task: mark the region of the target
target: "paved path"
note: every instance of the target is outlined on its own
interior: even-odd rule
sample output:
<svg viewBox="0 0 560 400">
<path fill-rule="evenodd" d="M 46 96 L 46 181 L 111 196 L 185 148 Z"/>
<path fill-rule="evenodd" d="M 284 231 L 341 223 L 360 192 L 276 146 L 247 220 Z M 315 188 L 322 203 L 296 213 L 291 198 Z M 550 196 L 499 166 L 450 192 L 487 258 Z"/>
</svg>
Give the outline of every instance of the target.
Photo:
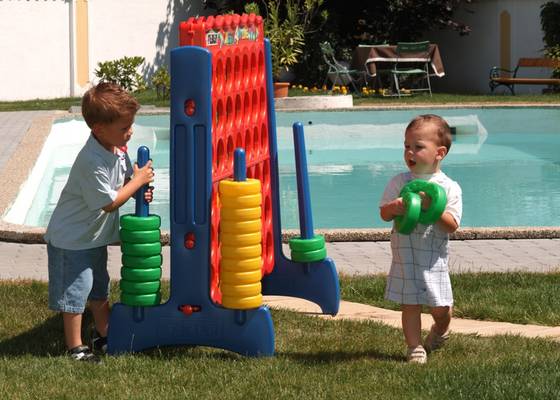
<svg viewBox="0 0 560 400">
<path fill-rule="evenodd" d="M 477 240 L 451 241 L 450 269 L 452 273 L 471 272 L 491 272 L 522 271 L 543 272 L 560 271 L 560 239 L 514 239 L 512 240 Z M 391 261 L 389 242 L 334 242 L 327 244 L 328 255 L 334 259 L 339 272 L 348 275 L 382 274 L 387 272 Z M 47 280 L 47 259 L 45 245 L 0 242 L 0 253 L 2 257 L 0 264 L 0 279 L 26 279 Z M 120 279 L 120 248 L 116 246 L 109 246 L 109 275 L 115 279 Z M 163 246 L 164 266 L 163 278 L 169 278 L 169 246 Z"/>
</svg>

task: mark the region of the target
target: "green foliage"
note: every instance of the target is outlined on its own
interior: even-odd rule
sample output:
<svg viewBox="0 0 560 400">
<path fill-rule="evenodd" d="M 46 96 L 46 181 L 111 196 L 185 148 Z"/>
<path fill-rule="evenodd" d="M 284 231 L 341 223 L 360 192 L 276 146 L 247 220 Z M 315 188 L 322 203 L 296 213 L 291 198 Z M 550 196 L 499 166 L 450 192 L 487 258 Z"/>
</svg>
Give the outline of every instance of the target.
<svg viewBox="0 0 560 400">
<path fill-rule="evenodd" d="M 544 53 L 545 57 L 556 59 L 560 59 L 560 3 L 552 2 L 547 2 L 541 6 L 541 26 L 544 33 L 543 39 L 545 43 Z M 557 86 L 552 85 L 547 89 L 552 92 L 560 92 L 560 88 Z M 554 69 L 551 77 L 560 78 L 560 69 Z"/>
<path fill-rule="evenodd" d="M 541 19 L 541 26 L 544 33 L 543 39 L 547 48 L 555 46 L 560 44 L 560 3 L 554 2 L 547 2 L 541 6 L 541 11 L 540 15 Z"/>
<path fill-rule="evenodd" d="M 160 98 L 166 99 L 169 97 L 170 89 L 170 75 L 165 65 L 157 69 L 152 78 L 152 84 L 156 91 L 157 97 Z"/>
<path fill-rule="evenodd" d="M 320 25 L 328 18 L 328 12 L 322 8 L 325 0 L 268 0 L 267 3 L 260 3 L 265 9 L 265 23 L 264 27 L 265 35 L 270 41 L 273 69 L 273 76 L 277 77 L 282 71 L 301 62 L 307 38 L 319 29 Z M 247 13 L 252 13 L 261 14 L 258 3 L 247 3 L 244 9 Z"/>
<path fill-rule="evenodd" d="M 129 57 L 125 56 L 123 58 L 111 61 L 99 62 L 98 64 L 98 68 L 94 71 L 95 75 L 103 81 L 108 81 L 116 83 L 128 91 L 138 91 L 146 89 L 146 84 L 141 74 L 138 73 L 137 68 L 145 61 L 144 57 L 139 56 Z"/>
</svg>

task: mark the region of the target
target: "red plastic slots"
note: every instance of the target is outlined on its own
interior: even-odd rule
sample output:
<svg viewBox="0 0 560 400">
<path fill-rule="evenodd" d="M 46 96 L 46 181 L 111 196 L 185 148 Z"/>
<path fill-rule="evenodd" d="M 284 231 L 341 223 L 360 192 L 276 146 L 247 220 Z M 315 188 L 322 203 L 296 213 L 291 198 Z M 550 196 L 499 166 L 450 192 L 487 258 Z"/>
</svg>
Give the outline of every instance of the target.
<svg viewBox="0 0 560 400">
<path fill-rule="evenodd" d="M 262 184 L 262 217 L 263 275 L 270 273 L 274 267 L 274 253 L 268 121 L 263 22 L 262 17 L 253 14 L 247 15 L 228 14 L 216 16 L 192 18 L 180 24 L 180 46 L 191 45 L 203 47 L 212 53 L 212 180 L 210 269 L 211 267 L 211 298 L 216 302 L 221 303 L 221 294 L 218 287 L 220 255 L 218 237 L 220 217 L 218 181 L 233 176 L 233 154 L 236 147 L 245 148 L 247 167 L 247 177 L 260 179 Z"/>
</svg>

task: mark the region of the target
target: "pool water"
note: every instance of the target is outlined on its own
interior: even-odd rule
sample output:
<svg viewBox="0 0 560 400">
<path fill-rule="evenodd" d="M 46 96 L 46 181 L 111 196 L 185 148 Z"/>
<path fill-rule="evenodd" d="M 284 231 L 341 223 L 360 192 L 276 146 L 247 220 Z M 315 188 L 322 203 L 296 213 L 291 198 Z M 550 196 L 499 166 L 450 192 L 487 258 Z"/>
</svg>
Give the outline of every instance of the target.
<svg viewBox="0 0 560 400">
<path fill-rule="evenodd" d="M 553 108 L 516 108 L 512 109 L 435 109 L 428 112 L 442 115 L 456 130 L 452 147 L 442 166 L 445 173 L 461 185 L 463 192 L 463 227 L 528 226 L 560 226 L 560 133 L 560 110 Z M 407 110 L 403 111 L 364 111 L 277 113 L 281 219 L 283 228 L 298 228 L 297 194 L 291 125 L 295 121 L 304 122 L 314 225 L 318 228 L 378 228 L 391 226 L 379 218 L 378 203 L 385 186 L 391 177 L 406 170 L 403 160 L 403 140 L 406 124 L 416 115 L 428 111 Z M 57 144 L 56 151 L 41 156 L 37 166 L 39 177 L 35 178 L 36 193 L 24 189 L 6 219 L 12 222 L 38 226 L 46 226 L 66 180 L 73 160 L 89 133 L 83 121 L 71 120 L 54 123 L 51 136 L 65 141 L 65 145 Z M 156 171 L 156 190 L 151 212 L 161 215 L 163 228 L 169 229 L 169 116 L 137 116 L 134 137 L 129 144 L 129 152 L 134 159 L 138 145 L 146 145 L 150 148 Z M 121 213 L 133 212 L 134 202 L 129 200 Z M 71 131 L 73 140 L 64 139 Z M 48 142 L 43 153 L 48 153 Z"/>
</svg>

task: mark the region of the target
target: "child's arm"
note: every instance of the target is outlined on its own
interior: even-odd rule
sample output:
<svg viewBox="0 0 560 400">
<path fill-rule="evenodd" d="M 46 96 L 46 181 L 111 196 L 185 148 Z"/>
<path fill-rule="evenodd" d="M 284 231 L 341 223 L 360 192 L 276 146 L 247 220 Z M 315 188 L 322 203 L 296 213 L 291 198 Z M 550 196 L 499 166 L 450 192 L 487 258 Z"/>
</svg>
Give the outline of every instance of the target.
<svg viewBox="0 0 560 400">
<path fill-rule="evenodd" d="M 114 211 L 120 207 L 144 185 L 152 182 L 154 178 L 154 174 L 152 166 L 152 162 L 151 160 L 143 167 L 139 169 L 136 163 L 134 166 L 134 170 L 133 177 L 122 187 L 118 190 L 116 199 L 111 203 L 102 208 L 106 212 L 110 212 Z"/>
<path fill-rule="evenodd" d="M 394 219 L 398 215 L 404 215 L 405 211 L 406 211 L 402 197 L 399 197 L 394 200 L 385 204 L 380 207 L 380 215 L 383 220 L 388 222 Z"/>
<path fill-rule="evenodd" d="M 436 223 L 441 229 L 447 233 L 451 233 L 455 232 L 458 228 L 459 226 L 452 214 L 448 212 L 444 212 L 441 217 Z"/>
</svg>

